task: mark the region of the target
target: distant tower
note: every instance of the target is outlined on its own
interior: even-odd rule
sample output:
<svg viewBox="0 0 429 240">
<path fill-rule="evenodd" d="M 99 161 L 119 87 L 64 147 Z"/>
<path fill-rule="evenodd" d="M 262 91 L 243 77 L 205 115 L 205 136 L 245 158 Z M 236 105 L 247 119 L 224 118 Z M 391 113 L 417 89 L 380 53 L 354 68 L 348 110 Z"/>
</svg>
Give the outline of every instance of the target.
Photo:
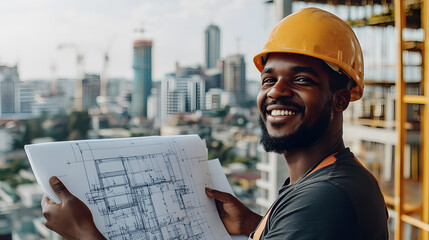
<svg viewBox="0 0 429 240">
<path fill-rule="evenodd" d="M 245 64 L 244 57 L 241 53 L 227 57 L 223 62 L 223 87 L 225 91 L 233 95 L 234 102 L 230 103 L 233 106 L 244 104 L 246 101 L 246 87 Z"/>
<path fill-rule="evenodd" d="M 100 94 L 100 90 L 101 84 L 100 79 L 100 75 L 94 74 L 85 74 L 84 78 L 82 79 L 80 84 L 82 93 L 82 97 L 81 102 L 82 106 L 82 110 L 88 110 L 89 108 L 97 106 L 96 99 Z"/>
<path fill-rule="evenodd" d="M 77 73 L 75 82 L 74 95 L 74 109 L 78 111 L 83 111 L 84 109 L 82 102 L 83 95 L 82 88 L 82 81 L 85 76 L 84 71 L 85 73 L 84 66 L 84 56 L 80 51 L 78 47 L 74 44 L 66 43 L 62 44 L 57 45 L 57 50 L 69 49 L 73 49 L 75 51 L 76 55 L 76 69 Z M 52 69 L 54 74 L 56 70 L 56 69 L 55 65 Z M 55 73 L 54 76 L 55 78 Z"/>
<path fill-rule="evenodd" d="M 133 58 L 134 80 L 134 92 L 132 98 L 132 115 L 135 117 L 147 117 L 147 108 L 148 98 L 151 93 L 152 83 L 152 56 L 151 52 L 152 48 L 152 40 L 135 40 L 133 46 Z"/>
<path fill-rule="evenodd" d="M 210 25 L 206 28 L 205 33 L 205 65 L 206 69 L 216 68 L 217 66 L 217 61 L 219 60 L 220 56 L 220 30 L 218 26 L 214 25 Z"/>
<path fill-rule="evenodd" d="M 0 116 L 20 112 L 19 108 L 20 106 L 19 89 L 20 79 L 19 81 L 18 66 L 11 67 L 5 66 L 0 66 Z"/>
<path fill-rule="evenodd" d="M 13 114 L 13 118 L 17 118 L 19 114 L 30 114 L 32 111 L 32 107 L 34 100 L 34 92 L 32 84 L 22 82 L 19 77 L 18 70 L 18 65 L 10 67 L 2 65 L 4 66 L 0 66 L 0 118 L 10 118 Z"/>
</svg>

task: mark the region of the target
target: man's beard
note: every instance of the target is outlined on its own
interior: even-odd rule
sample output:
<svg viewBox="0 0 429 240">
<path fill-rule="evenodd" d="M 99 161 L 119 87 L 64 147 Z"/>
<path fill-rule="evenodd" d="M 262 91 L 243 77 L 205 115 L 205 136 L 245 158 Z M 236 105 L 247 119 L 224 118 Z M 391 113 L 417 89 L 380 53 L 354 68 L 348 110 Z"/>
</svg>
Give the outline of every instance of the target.
<svg viewBox="0 0 429 240">
<path fill-rule="evenodd" d="M 262 132 L 262 134 L 260 142 L 264 148 L 268 152 L 273 152 L 282 154 L 287 151 L 296 149 L 303 148 L 310 146 L 320 138 L 326 131 L 328 127 L 330 119 L 330 105 L 327 105 L 315 125 L 311 127 L 304 126 L 300 126 L 297 131 L 287 136 L 279 137 L 273 137 L 269 135 L 267 128 L 261 117 L 259 118 L 259 122 Z"/>
</svg>

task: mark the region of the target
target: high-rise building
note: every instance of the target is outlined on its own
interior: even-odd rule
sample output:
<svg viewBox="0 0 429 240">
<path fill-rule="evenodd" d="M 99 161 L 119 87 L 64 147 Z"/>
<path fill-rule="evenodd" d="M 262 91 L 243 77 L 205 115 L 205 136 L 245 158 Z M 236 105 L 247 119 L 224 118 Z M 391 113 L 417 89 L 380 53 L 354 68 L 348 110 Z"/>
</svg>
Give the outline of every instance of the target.
<svg viewBox="0 0 429 240">
<path fill-rule="evenodd" d="M 207 93 L 206 91 L 205 108 L 207 110 L 218 109 L 222 107 L 222 94 L 225 92 L 221 89 L 217 88 L 211 88 Z"/>
<path fill-rule="evenodd" d="M 260 192 L 260 196 L 256 200 L 256 204 L 260 207 L 259 212 L 262 214 L 266 213 L 277 197 L 278 195 L 278 191 L 283 184 L 285 180 L 289 175 L 288 169 L 284 159 L 283 155 L 270 152 L 266 152 L 260 144 L 257 149 L 257 154 L 260 161 L 255 168 L 261 172 L 261 178 L 256 181 L 256 185 Z"/>
<path fill-rule="evenodd" d="M 8 114 L 12 114 L 16 112 L 19 108 L 19 77 L 17 69 L 17 66 L 13 67 L 4 66 L 0 66 L 0 115 Z"/>
<path fill-rule="evenodd" d="M 235 97 L 230 94 L 230 93 L 226 92 L 222 89 L 218 88 L 210 88 L 205 94 L 205 110 L 214 110 L 224 108 L 227 106 L 230 106 L 230 103 L 235 101 L 236 100 L 231 98 Z"/>
<path fill-rule="evenodd" d="M 162 121 L 164 122 L 169 119 L 170 116 L 176 113 L 185 112 L 194 112 L 198 110 L 204 110 L 204 104 L 205 92 L 204 81 L 200 75 L 185 76 L 179 77 L 169 75 L 163 80 L 161 84 L 161 99 Z"/>
<path fill-rule="evenodd" d="M 31 110 L 34 99 L 34 90 L 30 84 L 20 81 L 17 66 L 12 67 L 4 66 L 0 66 L 0 118 L 7 117 L 12 117 L 17 118 L 26 117 L 21 114 L 31 115 Z"/>
<path fill-rule="evenodd" d="M 244 57 L 241 53 L 227 57 L 223 62 L 223 86 L 225 91 L 232 94 L 235 102 L 230 103 L 231 106 L 238 106 L 245 103 L 247 101 L 246 96 L 246 87 L 245 64 Z"/>
<path fill-rule="evenodd" d="M 148 99 L 148 108 L 147 117 L 149 120 L 153 120 L 154 126 L 159 127 L 160 127 L 162 123 L 161 121 L 162 115 L 161 116 L 162 113 L 161 108 L 162 110 L 161 103 L 161 82 L 155 81 L 152 88 L 151 94 Z"/>
<path fill-rule="evenodd" d="M 221 64 L 219 64 L 218 68 L 209 69 L 205 71 L 205 77 L 206 81 L 205 86 L 206 84 L 206 92 L 213 88 L 219 88 L 223 89 L 222 74 L 222 68 Z M 222 63 L 221 61 L 219 62 Z"/>
<path fill-rule="evenodd" d="M 133 58 L 134 80 L 134 90 L 132 98 L 132 116 L 137 117 L 147 117 L 147 108 L 148 98 L 151 93 L 152 83 L 152 40 L 135 40 L 133 46 Z"/>
<path fill-rule="evenodd" d="M 20 83 L 19 98 L 19 109 L 20 113 L 25 113 L 29 114 L 32 113 L 32 106 L 34 102 L 34 90 L 31 84 L 22 82 Z"/>
<path fill-rule="evenodd" d="M 205 65 L 206 69 L 216 68 L 217 66 L 217 61 L 219 60 L 220 56 L 220 30 L 218 26 L 210 24 L 206 29 L 205 32 Z"/>
<path fill-rule="evenodd" d="M 96 98 L 101 95 L 100 94 L 100 75 L 94 74 L 85 74 L 85 76 L 82 80 L 81 87 L 82 85 L 82 109 L 85 110 L 89 109 L 89 108 L 97 106 Z"/>
</svg>

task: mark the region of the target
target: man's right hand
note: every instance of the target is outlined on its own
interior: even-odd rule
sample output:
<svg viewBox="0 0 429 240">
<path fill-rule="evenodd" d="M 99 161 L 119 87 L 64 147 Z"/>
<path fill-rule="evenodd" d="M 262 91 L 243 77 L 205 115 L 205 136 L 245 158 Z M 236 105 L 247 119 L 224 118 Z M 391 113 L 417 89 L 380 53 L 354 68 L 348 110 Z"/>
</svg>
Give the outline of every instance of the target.
<svg viewBox="0 0 429 240">
<path fill-rule="evenodd" d="M 93 240 L 98 239 L 105 239 L 103 235 L 98 230 L 94 224 L 92 214 L 86 205 L 80 200 L 70 193 L 61 181 L 56 177 L 51 177 L 49 181 L 52 188 L 62 202 L 57 204 L 51 200 L 45 195 L 43 196 L 41 204 L 43 214 L 46 219 L 45 223 L 46 227 L 56 232 L 68 240 L 79 239 L 89 239 Z"/>
<path fill-rule="evenodd" d="M 235 197 L 228 193 L 222 192 L 208 188 L 206 188 L 206 194 L 211 198 L 215 199 L 216 205 L 221 219 L 225 227 L 230 234 L 234 234 L 243 235 L 249 236 L 251 232 L 255 231 L 262 217 L 249 209 Z"/>
</svg>

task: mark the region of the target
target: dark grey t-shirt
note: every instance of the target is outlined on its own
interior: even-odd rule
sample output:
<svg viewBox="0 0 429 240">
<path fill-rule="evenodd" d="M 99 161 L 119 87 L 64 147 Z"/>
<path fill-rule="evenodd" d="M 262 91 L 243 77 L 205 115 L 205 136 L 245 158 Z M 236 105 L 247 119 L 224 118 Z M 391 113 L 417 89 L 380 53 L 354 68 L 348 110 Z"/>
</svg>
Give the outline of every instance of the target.
<svg viewBox="0 0 429 240">
<path fill-rule="evenodd" d="M 279 192 L 279 197 L 272 207 L 266 226 L 260 239 L 270 240 L 275 239 L 291 239 L 295 240 L 306 239 L 366 239 L 388 239 L 388 229 L 387 225 L 388 215 L 386 210 L 385 203 L 377 182 L 370 172 L 359 163 L 349 149 L 345 149 L 337 154 L 335 162 L 312 173 L 302 178 L 290 186 L 288 178 Z"/>
</svg>

